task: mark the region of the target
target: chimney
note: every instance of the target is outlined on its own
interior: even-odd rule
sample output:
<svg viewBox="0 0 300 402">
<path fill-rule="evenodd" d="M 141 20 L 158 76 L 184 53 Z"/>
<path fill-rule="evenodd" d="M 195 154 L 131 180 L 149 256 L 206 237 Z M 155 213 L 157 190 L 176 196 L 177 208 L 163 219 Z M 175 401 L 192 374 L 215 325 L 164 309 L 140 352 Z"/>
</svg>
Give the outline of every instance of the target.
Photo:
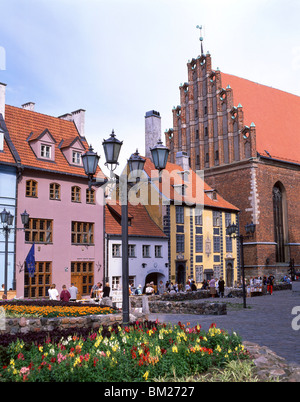
<svg viewBox="0 0 300 402">
<path fill-rule="evenodd" d="M 185 171 L 190 169 L 189 162 L 189 157 L 187 153 L 183 151 L 180 151 L 176 153 L 176 164 L 182 167 Z"/>
<path fill-rule="evenodd" d="M 5 98 L 6 84 L 0 82 L 0 114 L 2 114 L 4 120 L 5 116 Z"/>
<path fill-rule="evenodd" d="M 85 133 L 85 110 L 83 109 L 79 109 L 73 112 L 72 113 L 72 119 L 74 122 L 80 135 L 80 136 L 84 137 Z"/>
<path fill-rule="evenodd" d="M 145 155 L 146 157 L 151 159 L 151 154 L 150 149 L 154 147 L 161 138 L 161 120 L 160 113 L 156 111 L 153 110 L 151 111 L 146 112 L 145 119 Z"/>
<path fill-rule="evenodd" d="M 31 111 L 34 111 L 35 105 L 35 103 L 33 102 L 28 102 L 26 103 L 22 105 L 21 105 L 23 109 Z"/>
<path fill-rule="evenodd" d="M 59 116 L 59 118 L 65 120 L 74 122 L 80 135 L 80 136 L 84 137 L 85 127 L 85 110 L 83 109 L 78 109 L 76 111 Z"/>
<path fill-rule="evenodd" d="M 65 120 L 69 121 L 73 121 L 73 118 L 71 113 L 66 113 L 66 114 L 59 116 L 59 118 Z"/>
</svg>

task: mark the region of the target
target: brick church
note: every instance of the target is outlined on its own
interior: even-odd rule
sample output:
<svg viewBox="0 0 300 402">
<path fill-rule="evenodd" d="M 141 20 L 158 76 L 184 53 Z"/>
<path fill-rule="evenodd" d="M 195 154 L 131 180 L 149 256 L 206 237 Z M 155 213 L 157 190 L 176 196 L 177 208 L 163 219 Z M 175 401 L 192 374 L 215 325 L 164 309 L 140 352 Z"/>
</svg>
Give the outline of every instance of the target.
<svg viewBox="0 0 300 402">
<path fill-rule="evenodd" d="M 188 81 L 180 85 L 180 105 L 173 108 L 173 128 L 165 131 L 166 145 L 171 149 L 169 161 L 175 163 L 177 151 L 185 151 L 189 157 L 190 167 L 194 170 L 204 170 L 205 182 L 218 192 L 224 198 L 240 209 L 239 220 L 240 233 L 245 235 L 245 225 L 252 222 L 257 225 L 254 237 L 244 240 L 245 269 L 247 277 L 274 274 L 278 280 L 288 272 L 291 259 L 298 272 L 300 264 L 300 213 L 299 209 L 300 187 L 300 97 L 238 77 L 223 73 L 218 69 L 212 69 L 212 61 L 209 53 L 205 54 L 201 43 L 202 55 L 188 62 Z"/>
</svg>

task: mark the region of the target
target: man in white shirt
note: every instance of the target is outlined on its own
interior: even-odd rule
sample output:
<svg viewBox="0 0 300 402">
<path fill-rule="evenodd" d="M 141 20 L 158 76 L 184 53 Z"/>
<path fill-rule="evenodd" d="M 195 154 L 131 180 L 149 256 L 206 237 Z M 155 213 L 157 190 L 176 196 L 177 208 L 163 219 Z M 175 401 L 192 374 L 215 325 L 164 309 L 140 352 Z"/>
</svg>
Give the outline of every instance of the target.
<svg viewBox="0 0 300 402">
<path fill-rule="evenodd" d="M 76 301 L 78 292 L 78 289 L 75 285 L 74 287 L 74 283 L 72 283 L 70 289 L 69 287 L 69 292 L 71 296 L 70 299 L 70 301 Z"/>
</svg>

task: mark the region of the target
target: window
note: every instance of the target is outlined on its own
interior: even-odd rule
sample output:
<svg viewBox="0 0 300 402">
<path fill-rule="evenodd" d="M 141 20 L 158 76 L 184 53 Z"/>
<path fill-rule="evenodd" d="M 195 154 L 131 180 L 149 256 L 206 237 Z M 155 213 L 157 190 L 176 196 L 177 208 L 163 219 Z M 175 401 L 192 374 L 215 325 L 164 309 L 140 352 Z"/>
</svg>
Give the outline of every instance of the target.
<svg viewBox="0 0 300 402">
<path fill-rule="evenodd" d="M 220 236 L 214 236 L 213 239 L 213 252 L 216 253 L 220 253 Z"/>
<path fill-rule="evenodd" d="M 95 190 L 91 189 L 87 189 L 86 192 L 86 203 L 89 204 L 95 204 Z"/>
<path fill-rule="evenodd" d="M 53 200 L 60 200 L 60 185 L 56 183 L 51 183 L 50 186 L 50 199 Z"/>
<path fill-rule="evenodd" d="M 218 211 L 213 211 L 213 226 L 216 227 L 220 227 L 220 223 L 221 221 L 220 216 L 220 212 Z"/>
<path fill-rule="evenodd" d="M 273 208 L 274 226 L 274 230 L 276 246 L 276 262 L 286 262 L 285 244 L 288 242 L 285 238 L 285 233 L 287 232 L 286 223 L 287 219 L 286 218 L 286 192 L 284 187 L 281 182 L 277 182 L 273 188 Z"/>
<path fill-rule="evenodd" d="M 176 252 L 179 253 L 183 253 L 184 251 L 184 234 L 177 234 L 176 237 Z"/>
<path fill-rule="evenodd" d="M 150 245 L 143 245 L 142 248 L 143 257 L 147 257 L 146 258 L 150 257 Z"/>
<path fill-rule="evenodd" d="M 195 279 L 196 283 L 202 283 L 204 278 L 203 277 L 203 265 L 196 265 L 195 268 L 195 277 L 196 277 Z"/>
<path fill-rule="evenodd" d="M 94 224 L 92 223 L 80 222 L 72 221 L 71 226 L 71 243 L 74 244 L 93 244 L 94 242 Z"/>
<path fill-rule="evenodd" d="M 202 225 L 202 212 L 200 215 L 200 213 L 196 213 L 198 214 L 195 214 L 195 224 L 198 225 Z"/>
<path fill-rule="evenodd" d="M 72 154 L 72 163 L 75 164 L 81 164 L 81 153 L 76 151 L 73 151 Z"/>
<path fill-rule="evenodd" d="M 176 225 L 176 229 L 177 233 L 184 233 L 184 225 Z"/>
<path fill-rule="evenodd" d="M 231 214 L 229 213 L 225 213 L 225 226 L 226 228 L 231 225 Z"/>
<path fill-rule="evenodd" d="M 44 158 L 50 159 L 51 157 L 51 146 L 43 144 L 41 146 L 41 157 Z"/>
<path fill-rule="evenodd" d="M 26 183 L 26 197 L 37 197 L 38 195 L 37 189 L 38 187 L 37 182 L 33 180 L 27 180 Z"/>
<path fill-rule="evenodd" d="M 135 251 L 136 249 L 136 245 L 128 245 L 128 257 L 132 258 L 135 257 L 136 257 Z"/>
<path fill-rule="evenodd" d="M 203 253 L 203 235 L 196 235 L 195 238 L 195 249 L 196 253 Z"/>
<path fill-rule="evenodd" d="M 28 228 L 26 228 L 25 233 L 25 241 L 27 242 L 44 243 L 52 243 L 52 220 L 30 218 L 29 221 Z"/>
<path fill-rule="evenodd" d="M 117 257 L 121 257 L 121 244 L 112 244 L 112 257 L 116 258 Z"/>
<path fill-rule="evenodd" d="M 112 279 L 112 290 L 118 290 L 120 289 L 121 277 L 119 276 L 113 276 Z"/>
<path fill-rule="evenodd" d="M 160 245 L 155 245 L 155 257 L 157 258 L 161 258 L 162 256 L 162 246 Z"/>
<path fill-rule="evenodd" d="M 231 252 L 233 251 L 232 244 L 232 238 L 230 236 L 226 236 L 226 250 L 227 252 Z"/>
<path fill-rule="evenodd" d="M 25 269 L 24 274 L 24 298 L 43 297 L 48 297 L 48 290 L 51 284 L 52 266 L 52 262 L 35 262 L 35 272 L 33 277 L 29 277 L 27 269 Z"/>
<path fill-rule="evenodd" d="M 176 206 L 176 223 L 183 224 L 184 222 L 184 207 L 182 206 Z"/>
<path fill-rule="evenodd" d="M 80 187 L 76 186 L 73 186 L 71 190 L 71 201 L 74 202 L 81 202 L 81 191 Z"/>
</svg>

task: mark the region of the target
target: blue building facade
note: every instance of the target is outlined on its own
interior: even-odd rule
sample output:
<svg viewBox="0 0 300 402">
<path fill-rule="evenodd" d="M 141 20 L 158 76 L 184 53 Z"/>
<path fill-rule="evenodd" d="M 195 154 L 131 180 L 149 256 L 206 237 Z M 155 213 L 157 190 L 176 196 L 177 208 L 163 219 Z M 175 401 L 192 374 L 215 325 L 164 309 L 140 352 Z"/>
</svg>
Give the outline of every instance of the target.
<svg viewBox="0 0 300 402">
<path fill-rule="evenodd" d="M 17 173 L 17 169 L 16 167 L 3 164 L 0 163 L 0 213 L 4 208 L 8 211 L 15 217 L 16 215 L 16 195 Z M 9 289 L 15 289 L 15 268 L 16 264 L 15 257 L 15 230 L 11 230 L 9 234 L 8 241 L 8 280 L 7 284 Z M 0 285 L 4 284 L 5 262 L 5 236 L 4 231 L 0 229 Z M 3 225 L 0 223 L 0 228 L 2 229 Z M 14 228 L 15 222 L 12 227 Z"/>
</svg>

